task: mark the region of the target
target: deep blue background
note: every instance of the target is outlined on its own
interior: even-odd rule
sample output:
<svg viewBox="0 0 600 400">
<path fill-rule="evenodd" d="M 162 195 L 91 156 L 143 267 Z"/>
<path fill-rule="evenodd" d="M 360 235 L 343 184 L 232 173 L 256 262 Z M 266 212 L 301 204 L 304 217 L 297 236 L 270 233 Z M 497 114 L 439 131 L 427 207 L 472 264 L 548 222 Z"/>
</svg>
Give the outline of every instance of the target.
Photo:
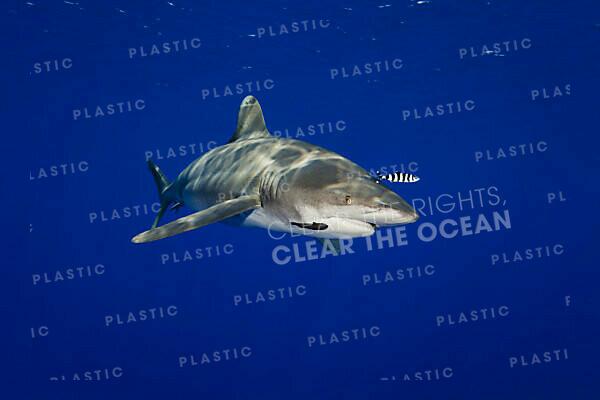
<svg viewBox="0 0 600 400">
<path fill-rule="evenodd" d="M 8 354 L 2 398 L 250 398 L 587 399 L 598 396 L 598 215 L 598 3 L 593 1 L 437 1 L 422 4 L 412 1 L 246 2 L 140 1 L 66 2 L 33 0 L 3 6 L 7 133 L 19 148 L 6 155 L 25 165 L 24 180 L 7 197 L 27 208 L 27 259 L 21 253 L 7 260 L 4 283 L 18 296 L 6 303 L 4 312 L 17 318 L 5 331 Z M 359 240 L 354 255 L 277 266 L 270 258 L 275 242 L 264 231 L 216 225 L 145 246 L 130 245 L 129 238 L 150 226 L 153 215 L 89 224 L 89 213 L 155 202 L 157 192 L 145 165 L 144 152 L 193 143 L 225 143 L 234 130 L 239 103 L 246 94 L 202 100 L 201 90 L 268 78 L 276 81 L 274 90 L 256 93 L 271 131 L 342 119 L 348 126 L 344 132 L 306 137 L 309 142 L 331 149 L 368 168 L 416 161 L 420 183 L 393 187 L 407 200 L 496 185 L 510 212 L 513 229 L 424 243 L 416 238 L 417 224 L 407 227 L 409 246 L 368 252 Z M 246 345 L 254 349 L 251 358 L 192 368 L 178 368 L 178 356 Z M 431 277 L 374 286 L 361 286 L 362 274 L 433 263 L 437 272 Z M 565 245 L 565 255 L 491 267 L 489 255 L 557 243 Z M 104 328 L 104 316 L 171 304 L 178 306 L 177 317 Z M 306 336 L 377 325 L 383 333 L 375 339 L 308 348 Z M 30 275 L 97 263 L 106 265 L 106 273 L 99 277 L 34 286 Z M 510 317 L 437 328 L 435 316 L 501 305 L 510 306 Z M 269 303 L 233 307 L 232 295 L 304 284 L 308 295 Z M 73 121 L 72 109 L 144 98 L 144 111 Z M 330 80 L 330 68 L 401 58 L 403 69 L 360 77 Z M 471 99 L 477 103 L 475 111 L 403 122 L 400 111 Z M 473 152 L 539 141 L 548 142 L 548 151 L 527 156 L 475 163 Z M 161 265 L 160 254 L 233 243 L 234 254 L 185 263 Z M 203 43 L 198 50 L 129 59 L 128 48 L 198 37 Z M 458 49 L 529 37 L 533 47 L 496 56 L 459 58 Z M 273 37 L 254 38 L 258 28 L 304 20 L 330 19 L 330 28 Z M 124 368 L 123 378 L 98 382 L 50 382 L 48 377 L 115 366 Z M 510 369 L 507 357 L 568 348 L 570 360 Z M 453 379 L 427 382 L 380 381 L 381 377 L 452 366 Z M 27 173 L 54 165 L 88 160 L 89 172 L 30 181 Z M 531 102 L 530 90 L 571 84 L 571 96 Z M 74 60 L 71 69 L 35 74 L 33 63 L 65 58 Z M 185 156 L 156 162 L 173 179 L 195 157 Z M 489 208 L 422 217 L 419 223 L 491 212 Z M 30 339 L 30 327 L 49 326 L 48 337 Z M 547 204 L 547 192 L 564 192 L 567 202 Z M 7 220 L 22 224 L 8 208 Z M 573 303 L 566 308 L 564 296 L 571 296 Z M 283 240 L 288 245 L 310 239 Z"/>
</svg>

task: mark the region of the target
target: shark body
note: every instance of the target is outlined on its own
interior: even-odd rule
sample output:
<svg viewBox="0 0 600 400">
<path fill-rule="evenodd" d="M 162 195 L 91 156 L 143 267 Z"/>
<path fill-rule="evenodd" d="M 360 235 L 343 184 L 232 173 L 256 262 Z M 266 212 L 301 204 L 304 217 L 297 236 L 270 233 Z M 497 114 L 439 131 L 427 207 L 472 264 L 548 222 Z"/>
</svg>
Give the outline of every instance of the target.
<svg viewBox="0 0 600 400">
<path fill-rule="evenodd" d="M 260 105 L 252 95 L 243 100 L 239 111 L 237 128 L 229 143 L 211 150 L 193 162 L 179 174 L 171 184 L 153 162 L 149 160 L 149 167 L 157 185 L 162 206 L 151 229 L 138 235 L 131 240 L 135 243 L 149 242 L 171 236 L 216 222 L 224 222 L 241 226 L 250 226 L 320 238 L 339 239 L 372 235 L 377 227 L 411 223 L 418 219 L 418 215 L 412 207 L 398 195 L 381 184 L 364 169 L 341 155 L 303 141 L 274 137 L 267 130 Z M 184 205 L 199 211 L 159 227 L 158 222 L 171 204 Z"/>
</svg>

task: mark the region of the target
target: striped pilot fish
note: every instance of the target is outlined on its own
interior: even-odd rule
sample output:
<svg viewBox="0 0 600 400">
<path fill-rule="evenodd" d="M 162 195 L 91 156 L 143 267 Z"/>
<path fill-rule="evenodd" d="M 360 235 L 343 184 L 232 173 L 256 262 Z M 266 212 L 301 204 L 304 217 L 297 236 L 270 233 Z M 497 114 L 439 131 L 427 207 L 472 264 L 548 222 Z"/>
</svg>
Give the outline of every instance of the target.
<svg viewBox="0 0 600 400">
<path fill-rule="evenodd" d="M 377 178 L 376 179 L 378 183 L 383 180 L 396 183 L 396 182 L 401 183 L 413 183 L 418 181 L 421 179 L 417 176 L 409 173 L 397 172 L 387 174 L 383 175 L 378 171 L 376 171 Z"/>
</svg>

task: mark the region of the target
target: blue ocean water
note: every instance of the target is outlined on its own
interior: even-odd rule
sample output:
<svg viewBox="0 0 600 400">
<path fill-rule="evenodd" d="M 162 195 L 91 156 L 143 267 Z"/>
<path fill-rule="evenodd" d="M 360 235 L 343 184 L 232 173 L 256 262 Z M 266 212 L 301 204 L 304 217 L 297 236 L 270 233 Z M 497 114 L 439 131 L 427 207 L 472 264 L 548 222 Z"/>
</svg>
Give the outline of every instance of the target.
<svg viewBox="0 0 600 400">
<path fill-rule="evenodd" d="M 5 5 L 6 94 L 12 97 L 7 129 L 21 150 L 14 153 L 30 173 L 24 186 L 29 228 L 25 263 L 19 255 L 6 264 L 5 281 L 17 296 L 4 310 L 16 317 L 7 330 L 4 399 L 114 398 L 325 399 L 592 399 L 599 394 L 597 231 L 599 3 L 591 1 L 332 1 L 328 2 L 61 1 L 30 0 Z M 227 142 L 235 128 L 239 105 L 247 94 L 259 99 L 270 132 L 316 144 L 345 156 L 369 170 L 412 172 L 422 178 L 418 183 L 389 185 L 422 215 L 416 223 L 353 240 L 343 255 L 328 254 L 313 238 L 274 235 L 264 230 L 216 224 L 154 243 L 134 246 L 129 239 L 152 225 L 158 197 L 145 161 L 151 158 L 171 180 L 200 155 Z M 192 212 L 185 207 L 167 214 L 165 222 Z"/>
</svg>

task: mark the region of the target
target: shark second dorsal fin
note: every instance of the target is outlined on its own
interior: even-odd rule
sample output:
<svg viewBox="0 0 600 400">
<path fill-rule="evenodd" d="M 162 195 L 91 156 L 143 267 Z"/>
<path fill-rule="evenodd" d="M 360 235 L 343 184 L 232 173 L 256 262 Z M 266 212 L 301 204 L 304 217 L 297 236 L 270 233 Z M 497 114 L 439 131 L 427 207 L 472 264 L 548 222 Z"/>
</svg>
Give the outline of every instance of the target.
<svg viewBox="0 0 600 400">
<path fill-rule="evenodd" d="M 266 127 L 261 107 L 257 99 L 253 96 L 246 96 L 242 102 L 239 110 L 237 128 L 235 132 L 228 142 L 230 143 L 239 140 L 254 139 L 264 137 L 270 137 L 270 134 Z"/>
</svg>

